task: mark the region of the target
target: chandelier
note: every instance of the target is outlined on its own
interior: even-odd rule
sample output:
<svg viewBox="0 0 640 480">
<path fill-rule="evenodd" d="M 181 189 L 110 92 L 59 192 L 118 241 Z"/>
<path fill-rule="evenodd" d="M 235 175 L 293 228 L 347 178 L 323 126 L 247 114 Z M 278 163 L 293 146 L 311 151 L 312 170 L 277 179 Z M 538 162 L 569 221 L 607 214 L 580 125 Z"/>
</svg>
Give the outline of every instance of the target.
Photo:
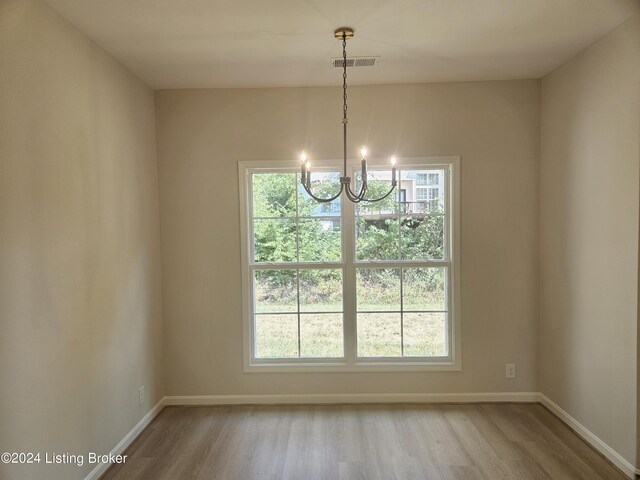
<svg viewBox="0 0 640 480">
<path fill-rule="evenodd" d="M 319 202 L 330 202 L 335 200 L 344 192 L 347 198 L 354 203 L 358 203 L 362 201 L 369 202 L 375 202 L 380 201 L 388 197 L 393 191 L 397 184 L 396 176 L 395 157 L 391 157 L 392 172 L 391 187 L 388 192 L 380 197 L 372 199 L 366 197 L 368 185 L 367 164 L 366 158 L 367 154 L 367 149 L 363 146 L 361 150 L 361 177 L 360 188 L 357 193 L 352 190 L 351 183 L 351 178 L 347 176 L 347 126 L 348 122 L 347 115 L 347 65 L 346 40 L 354 37 L 354 29 L 347 27 L 341 27 L 334 31 L 335 38 L 342 40 L 343 54 L 343 115 L 342 119 L 343 131 L 343 171 L 340 180 L 340 189 L 336 195 L 326 198 L 318 197 L 312 191 L 311 172 L 309 160 L 306 153 L 302 152 L 301 157 L 301 183 L 309 196 Z"/>
</svg>

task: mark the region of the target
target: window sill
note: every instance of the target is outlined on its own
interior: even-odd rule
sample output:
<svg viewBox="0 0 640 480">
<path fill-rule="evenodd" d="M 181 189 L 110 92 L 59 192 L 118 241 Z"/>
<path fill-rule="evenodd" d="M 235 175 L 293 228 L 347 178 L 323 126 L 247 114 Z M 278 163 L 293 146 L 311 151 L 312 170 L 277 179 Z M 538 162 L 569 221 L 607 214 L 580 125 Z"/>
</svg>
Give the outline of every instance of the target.
<svg viewBox="0 0 640 480">
<path fill-rule="evenodd" d="M 448 361 L 434 362 L 378 362 L 368 361 L 349 364 L 340 362 L 332 363 L 254 363 L 244 366 L 243 372 L 248 373 L 283 373 L 302 372 L 306 373 L 323 372 L 405 372 L 428 371 L 462 371 L 462 366 L 453 362 Z"/>
</svg>

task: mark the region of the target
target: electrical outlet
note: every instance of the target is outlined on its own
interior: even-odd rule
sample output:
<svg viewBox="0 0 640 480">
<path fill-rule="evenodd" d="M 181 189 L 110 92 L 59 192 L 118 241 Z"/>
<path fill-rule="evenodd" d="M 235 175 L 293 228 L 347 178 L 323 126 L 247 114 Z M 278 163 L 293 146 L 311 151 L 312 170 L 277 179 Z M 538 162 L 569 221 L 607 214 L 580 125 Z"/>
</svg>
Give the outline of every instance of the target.
<svg viewBox="0 0 640 480">
<path fill-rule="evenodd" d="M 507 364 L 505 365 L 506 369 L 505 378 L 512 379 L 512 378 L 516 378 L 516 364 Z"/>
<path fill-rule="evenodd" d="M 145 387 L 143 386 L 142 385 L 139 389 L 139 404 L 143 404 L 145 401 Z"/>
</svg>

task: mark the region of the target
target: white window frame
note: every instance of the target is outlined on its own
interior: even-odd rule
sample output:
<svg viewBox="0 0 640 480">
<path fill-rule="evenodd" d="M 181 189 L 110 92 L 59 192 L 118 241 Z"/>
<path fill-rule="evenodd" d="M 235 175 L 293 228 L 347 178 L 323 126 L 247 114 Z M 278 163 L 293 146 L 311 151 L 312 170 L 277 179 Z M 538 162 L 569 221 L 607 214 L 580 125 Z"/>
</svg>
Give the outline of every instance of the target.
<svg viewBox="0 0 640 480">
<path fill-rule="evenodd" d="M 253 282 L 253 246 L 251 226 L 252 214 L 252 195 L 250 181 L 251 173 L 278 173 L 284 171 L 298 171 L 300 163 L 296 161 L 238 161 L 240 215 L 242 286 L 243 343 L 243 369 L 245 373 L 266 372 L 320 372 L 423 371 L 462 371 L 460 296 L 460 157 L 454 156 L 402 158 L 398 161 L 398 169 L 416 169 L 441 168 L 445 171 L 444 181 L 447 185 L 445 203 L 445 243 L 449 248 L 443 260 L 413 262 L 409 260 L 389 261 L 355 261 L 355 205 L 348 201 L 342 201 L 342 259 L 337 262 L 305 262 L 306 268 L 330 268 L 343 269 L 343 300 L 344 358 L 312 358 L 256 359 L 254 355 L 254 304 L 252 296 Z M 356 352 L 357 346 L 355 277 L 357 268 L 377 267 L 394 268 L 418 266 L 425 267 L 425 262 L 434 267 L 447 266 L 449 272 L 446 284 L 449 316 L 447 336 L 449 355 L 445 357 L 430 357 L 358 358 Z M 332 159 L 318 159 L 313 163 L 324 168 L 314 167 L 315 171 L 341 171 L 342 160 Z M 388 167 L 388 159 L 368 159 L 370 169 Z M 277 263 L 260 265 L 272 268 L 300 267 L 299 263 L 287 264 Z M 359 162 L 350 162 L 348 166 L 353 171 L 359 167 Z"/>
</svg>

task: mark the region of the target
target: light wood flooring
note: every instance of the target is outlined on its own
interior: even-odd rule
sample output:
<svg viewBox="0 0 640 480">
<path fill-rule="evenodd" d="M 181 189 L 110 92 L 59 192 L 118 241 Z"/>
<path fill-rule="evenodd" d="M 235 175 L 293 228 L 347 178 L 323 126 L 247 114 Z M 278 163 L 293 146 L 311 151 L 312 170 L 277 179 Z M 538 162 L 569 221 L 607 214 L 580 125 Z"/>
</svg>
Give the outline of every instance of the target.
<svg viewBox="0 0 640 480">
<path fill-rule="evenodd" d="M 102 478 L 106 480 L 141 479 L 165 480 L 204 479 L 266 480 L 361 479 L 382 480 L 405 479 L 474 479 L 539 479 L 622 480 L 626 478 L 540 404 L 474 404 L 470 405 L 371 405 L 303 406 L 166 407 L 161 413 L 128 449 L 126 464 L 113 466 Z"/>
</svg>

